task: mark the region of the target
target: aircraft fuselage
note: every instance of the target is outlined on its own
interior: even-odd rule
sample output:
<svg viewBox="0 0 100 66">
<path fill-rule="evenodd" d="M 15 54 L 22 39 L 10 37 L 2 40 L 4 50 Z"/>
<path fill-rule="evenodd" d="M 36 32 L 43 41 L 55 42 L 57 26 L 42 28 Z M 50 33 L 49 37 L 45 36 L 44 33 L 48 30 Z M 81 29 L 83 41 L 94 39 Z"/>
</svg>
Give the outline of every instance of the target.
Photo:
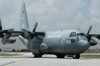
<svg viewBox="0 0 100 66">
<path fill-rule="evenodd" d="M 41 44 L 41 40 L 40 42 L 36 39 L 34 39 L 32 44 L 31 44 L 33 48 L 31 48 L 33 51 L 33 53 L 38 52 L 38 51 L 44 54 L 65 54 L 66 55 L 79 54 L 84 52 L 89 48 L 90 44 L 89 44 L 87 39 L 84 33 L 79 32 L 81 31 L 75 30 L 62 30 L 60 31 L 48 32 L 47 31 L 45 36 L 42 43 Z"/>
</svg>

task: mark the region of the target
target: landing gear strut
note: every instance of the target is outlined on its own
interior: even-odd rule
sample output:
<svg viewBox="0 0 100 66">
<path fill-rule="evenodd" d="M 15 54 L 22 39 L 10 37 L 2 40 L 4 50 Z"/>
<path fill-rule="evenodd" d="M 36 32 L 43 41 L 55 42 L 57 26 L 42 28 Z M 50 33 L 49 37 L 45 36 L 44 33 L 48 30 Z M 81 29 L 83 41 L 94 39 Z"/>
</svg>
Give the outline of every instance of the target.
<svg viewBox="0 0 100 66">
<path fill-rule="evenodd" d="M 80 58 L 80 54 L 75 54 L 71 57 L 74 59 L 79 59 Z"/>
<path fill-rule="evenodd" d="M 64 55 L 56 55 L 58 59 L 59 58 L 64 58 L 66 56 Z"/>
<path fill-rule="evenodd" d="M 34 54 L 34 58 L 41 58 L 42 56 L 42 54 Z"/>
</svg>

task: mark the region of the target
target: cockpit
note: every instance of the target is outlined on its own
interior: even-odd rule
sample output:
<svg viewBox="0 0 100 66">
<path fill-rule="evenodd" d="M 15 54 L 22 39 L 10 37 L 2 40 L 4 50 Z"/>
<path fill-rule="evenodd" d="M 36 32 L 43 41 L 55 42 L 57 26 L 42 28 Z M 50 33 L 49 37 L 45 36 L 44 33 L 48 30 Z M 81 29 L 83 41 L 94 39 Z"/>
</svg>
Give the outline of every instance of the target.
<svg viewBox="0 0 100 66">
<path fill-rule="evenodd" d="M 82 36 L 86 36 L 86 34 L 82 33 L 71 32 L 70 37 Z"/>
<path fill-rule="evenodd" d="M 76 44 L 76 42 L 81 40 L 83 40 L 81 41 L 86 40 L 86 34 L 82 32 L 75 31 L 74 33 L 74 31 L 69 34 L 69 39 L 66 40 L 66 44 Z"/>
<path fill-rule="evenodd" d="M 71 32 L 70 37 L 75 37 L 76 36 L 76 32 Z"/>
</svg>

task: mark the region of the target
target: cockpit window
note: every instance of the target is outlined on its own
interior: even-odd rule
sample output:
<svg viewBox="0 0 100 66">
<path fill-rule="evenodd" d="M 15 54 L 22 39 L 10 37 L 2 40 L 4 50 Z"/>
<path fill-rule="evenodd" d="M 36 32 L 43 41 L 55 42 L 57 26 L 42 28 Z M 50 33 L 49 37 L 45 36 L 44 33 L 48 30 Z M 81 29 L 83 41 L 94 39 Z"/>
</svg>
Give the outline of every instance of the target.
<svg viewBox="0 0 100 66">
<path fill-rule="evenodd" d="M 77 33 L 77 36 L 80 36 L 80 33 Z"/>
<path fill-rule="evenodd" d="M 71 32 L 70 37 L 75 37 L 76 36 L 76 32 Z"/>
<path fill-rule="evenodd" d="M 85 34 L 83 33 L 77 33 L 77 36 L 85 36 Z"/>
</svg>

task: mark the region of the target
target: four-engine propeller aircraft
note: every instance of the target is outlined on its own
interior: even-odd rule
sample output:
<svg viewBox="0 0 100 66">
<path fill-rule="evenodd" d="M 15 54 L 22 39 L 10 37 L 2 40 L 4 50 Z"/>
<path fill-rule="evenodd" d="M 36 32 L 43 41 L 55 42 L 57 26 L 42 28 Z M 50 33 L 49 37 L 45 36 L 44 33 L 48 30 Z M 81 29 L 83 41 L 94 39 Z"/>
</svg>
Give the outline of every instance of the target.
<svg viewBox="0 0 100 66">
<path fill-rule="evenodd" d="M 66 56 L 64 55 L 69 55 L 73 57 L 73 59 L 78 59 L 80 58 L 80 54 L 84 52 L 91 46 L 93 46 L 97 44 L 97 42 L 93 39 L 91 38 L 94 37 L 98 39 L 100 39 L 100 34 L 90 34 L 90 32 L 92 27 L 91 25 L 86 35 L 85 33 L 84 33 L 79 30 L 62 30 L 51 32 L 36 32 L 36 29 L 38 24 L 37 21 L 32 32 L 30 30 L 29 32 L 29 27 L 28 22 L 26 10 L 25 3 L 22 4 L 21 15 L 21 21 L 20 23 L 21 31 L 14 31 L 13 29 L 3 30 L 2 31 L 2 26 L 0 21 L 0 37 L 3 39 L 0 41 L 4 44 L 10 43 L 14 43 L 16 41 L 15 36 L 18 36 L 21 41 L 26 45 L 24 46 L 28 46 L 26 47 L 31 50 L 34 55 L 34 57 L 42 57 L 43 54 L 54 54 L 58 57 L 56 58 L 63 58 Z"/>
</svg>

